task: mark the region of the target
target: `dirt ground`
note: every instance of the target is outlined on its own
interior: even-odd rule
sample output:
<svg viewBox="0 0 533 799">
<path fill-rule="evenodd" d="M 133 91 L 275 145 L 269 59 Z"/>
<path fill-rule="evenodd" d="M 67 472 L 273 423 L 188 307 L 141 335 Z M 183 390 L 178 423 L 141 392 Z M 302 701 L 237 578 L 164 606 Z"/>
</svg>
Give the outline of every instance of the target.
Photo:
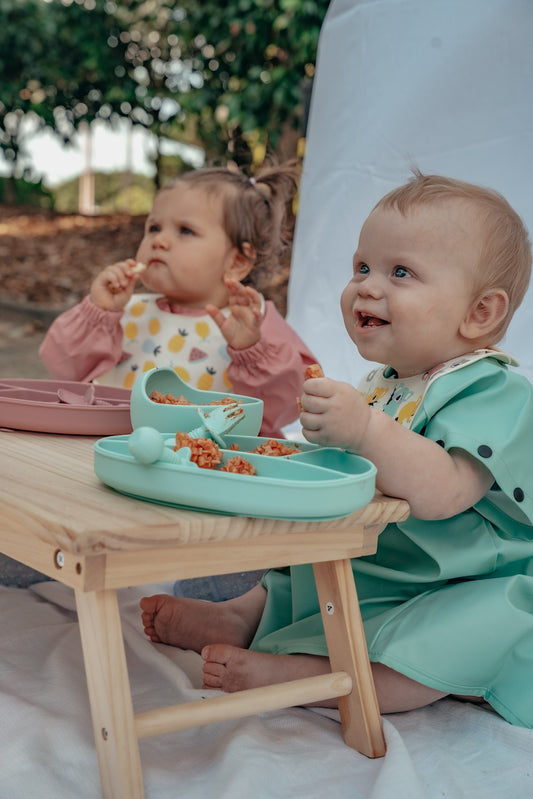
<svg viewBox="0 0 533 799">
<path fill-rule="evenodd" d="M 142 235 L 145 217 L 119 214 L 109 216 L 87 217 L 79 215 L 62 215 L 27 207 L 0 205 L 0 377 L 45 378 L 49 376 L 38 356 L 38 349 L 47 329 L 55 315 L 79 301 L 88 291 L 93 276 L 106 265 L 134 254 Z"/>
<path fill-rule="evenodd" d="M 38 349 L 45 334 L 49 322 L 47 317 L 36 317 L 28 313 L 13 311 L 0 306 L 0 378 L 26 378 L 43 379 L 49 377 L 47 370 L 41 362 L 38 353 Z"/>
</svg>

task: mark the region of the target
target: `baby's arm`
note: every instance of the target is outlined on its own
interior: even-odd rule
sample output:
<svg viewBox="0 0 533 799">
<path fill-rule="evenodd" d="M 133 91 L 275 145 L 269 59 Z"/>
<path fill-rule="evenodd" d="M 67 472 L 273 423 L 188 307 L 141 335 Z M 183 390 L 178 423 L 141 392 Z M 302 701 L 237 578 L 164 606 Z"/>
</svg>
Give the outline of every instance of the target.
<svg viewBox="0 0 533 799">
<path fill-rule="evenodd" d="M 57 317 L 49 329 L 39 351 L 40 357 L 50 373 L 54 378 L 62 380 L 90 381 L 107 372 L 121 360 L 122 354 L 123 331 L 120 322 L 123 312 L 110 312 L 100 309 L 87 295 L 82 302 Z"/>
<path fill-rule="evenodd" d="M 491 473 L 474 458 L 462 450 L 447 451 L 431 440 L 402 426 L 388 415 L 367 405 L 363 396 L 351 385 L 326 378 L 320 378 L 305 381 L 301 399 L 303 409 L 300 417 L 304 435 L 311 442 L 348 449 L 370 460 L 377 468 L 377 486 L 383 493 L 405 499 L 409 502 L 412 515 L 422 519 L 435 519 L 448 518 L 469 508 L 485 495 L 493 481 Z"/>
<path fill-rule="evenodd" d="M 93 303 L 100 308 L 107 311 L 120 311 L 124 309 L 132 294 L 139 275 L 143 268 L 143 264 L 139 264 L 133 259 L 128 259 L 108 266 L 97 275 L 91 284 L 90 297 Z"/>
<path fill-rule="evenodd" d="M 257 343 L 261 335 L 262 313 L 262 305 L 261 296 L 251 287 L 242 285 L 239 281 L 227 279 L 225 282 L 229 295 L 230 314 L 226 317 L 218 307 L 211 305 L 206 306 L 207 311 L 217 324 L 228 344 L 236 350 L 247 349 Z"/>
</svg>

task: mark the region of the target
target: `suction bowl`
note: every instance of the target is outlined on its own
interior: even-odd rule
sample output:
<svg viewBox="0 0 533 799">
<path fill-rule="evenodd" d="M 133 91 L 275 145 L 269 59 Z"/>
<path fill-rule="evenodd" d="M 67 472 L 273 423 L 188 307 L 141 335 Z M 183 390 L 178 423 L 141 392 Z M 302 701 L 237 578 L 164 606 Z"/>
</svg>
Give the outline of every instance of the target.
<svg viewBox="0 0 533 799">
<path fill-rule="evenodd" d="M 197 408 L 230 397 L 241 403 L 244 411 L 244 418 L 233 428 L 232 433 L 247 436 L 257 436 L 261 426 L 263 414 L 263 401 L 256 398 L 227 392 L 203 391 L 195 388 L 184 382 L 171 367 L 162 367 L 150 370 L 137 379 L 132 390 L 130 410 L 132 426 L 134 429 L 144 426 L 152 427 L 163 433 L 179 431 L 186 432 L 198 427 L 199 423 Z M 149 399 L 153 391 L 178 397 L 183 395 L 192 405 L 160 404 Z"/>
</svg>

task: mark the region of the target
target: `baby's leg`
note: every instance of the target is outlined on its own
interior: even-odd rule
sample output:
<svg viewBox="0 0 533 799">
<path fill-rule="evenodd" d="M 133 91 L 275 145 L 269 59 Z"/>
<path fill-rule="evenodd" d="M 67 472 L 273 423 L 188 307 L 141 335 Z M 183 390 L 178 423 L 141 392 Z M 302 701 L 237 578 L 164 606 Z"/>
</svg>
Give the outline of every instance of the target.
<svg viewBox="0 0 533 799">
<path fill-rule="evenodd" d="M 325 674 L 331 671 L 329 659 L 325 657 L 303 654 L 278 655 L 240 648 L 229 644 L 218 643 L 205 646 L 200 654 L 204 660 L 203 673 L 203 687 L 232 692 Z"/>
<path fill-rule="evenodd" d="M 423 707 L 445 697 L 446 693 L 419 683 L 398 672 L 380 663 L 371 663 L 372 671 L 380 713 L 393 713 L 407 711 Z"/>
<path fill-rule="evenodd" d="M 141 598 L 142 621 L 146 635 L 154 642 L 164 643 L 199 652 L 209 643 L 224 643 L 246 648 L 250 643 L 259 623 L 266 601 L 266 591 L 260 583 L 243 595 L 223 602 L 211 602 L 162 594 Z"/>
<path fill-rule="evenodd" d="M 204 647 L 201 653 L 204 660 L 203 673 L 203 687 L 231 692 L 330 673 L 329 658 L 305 654 L 279 655 L 247 650 L 226 644 L 215 644 Z M 446 696 L 443 692 L 425 686 L 379 663 L 371 663 L 380 713 L 403 712 L 428 705 Z M 337 707 L 337 699 L 318 701 L 316 704 L 323 707 Z"/>
</svg>

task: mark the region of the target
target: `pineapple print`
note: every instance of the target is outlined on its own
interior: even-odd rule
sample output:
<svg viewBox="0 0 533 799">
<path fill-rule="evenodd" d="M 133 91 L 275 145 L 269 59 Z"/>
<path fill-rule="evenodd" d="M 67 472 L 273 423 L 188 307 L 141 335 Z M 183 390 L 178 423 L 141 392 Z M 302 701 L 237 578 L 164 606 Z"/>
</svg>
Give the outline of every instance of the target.
<svg viewBox="0 0 533 799">
<path fill-rule="evenodd" d="M 210 332 L 210 328 L 208 323 L 204 321 L 200 321 L 196 323 L 195 328 L 197 334 L 201 340 L 206 340 L 208 337 Z"/>
<path fill-rule="evenodd" d="M 171 338 L 168 343 L 168 347 L 169 351 L 175 353 L 180 352 L 185 344 L 188 331 L 180 329 L 178 333 Z"/>
<path fill-rule="evenodd" d="M 156 364 L 152 361 L 148 360 L 144 362 L 143 368 L 143 372 L 146 372 L 156 367 Z"/>
<path fill-rule="evenodd" d="M 197 387 L 201 390 L 210 390 L 213 384 L 214 378 L 214 374 L 216 374 L 216 370 L 209 367 L 207 367 L 205 372 L 202 374 L 198 380 Z"/>
</svg>

